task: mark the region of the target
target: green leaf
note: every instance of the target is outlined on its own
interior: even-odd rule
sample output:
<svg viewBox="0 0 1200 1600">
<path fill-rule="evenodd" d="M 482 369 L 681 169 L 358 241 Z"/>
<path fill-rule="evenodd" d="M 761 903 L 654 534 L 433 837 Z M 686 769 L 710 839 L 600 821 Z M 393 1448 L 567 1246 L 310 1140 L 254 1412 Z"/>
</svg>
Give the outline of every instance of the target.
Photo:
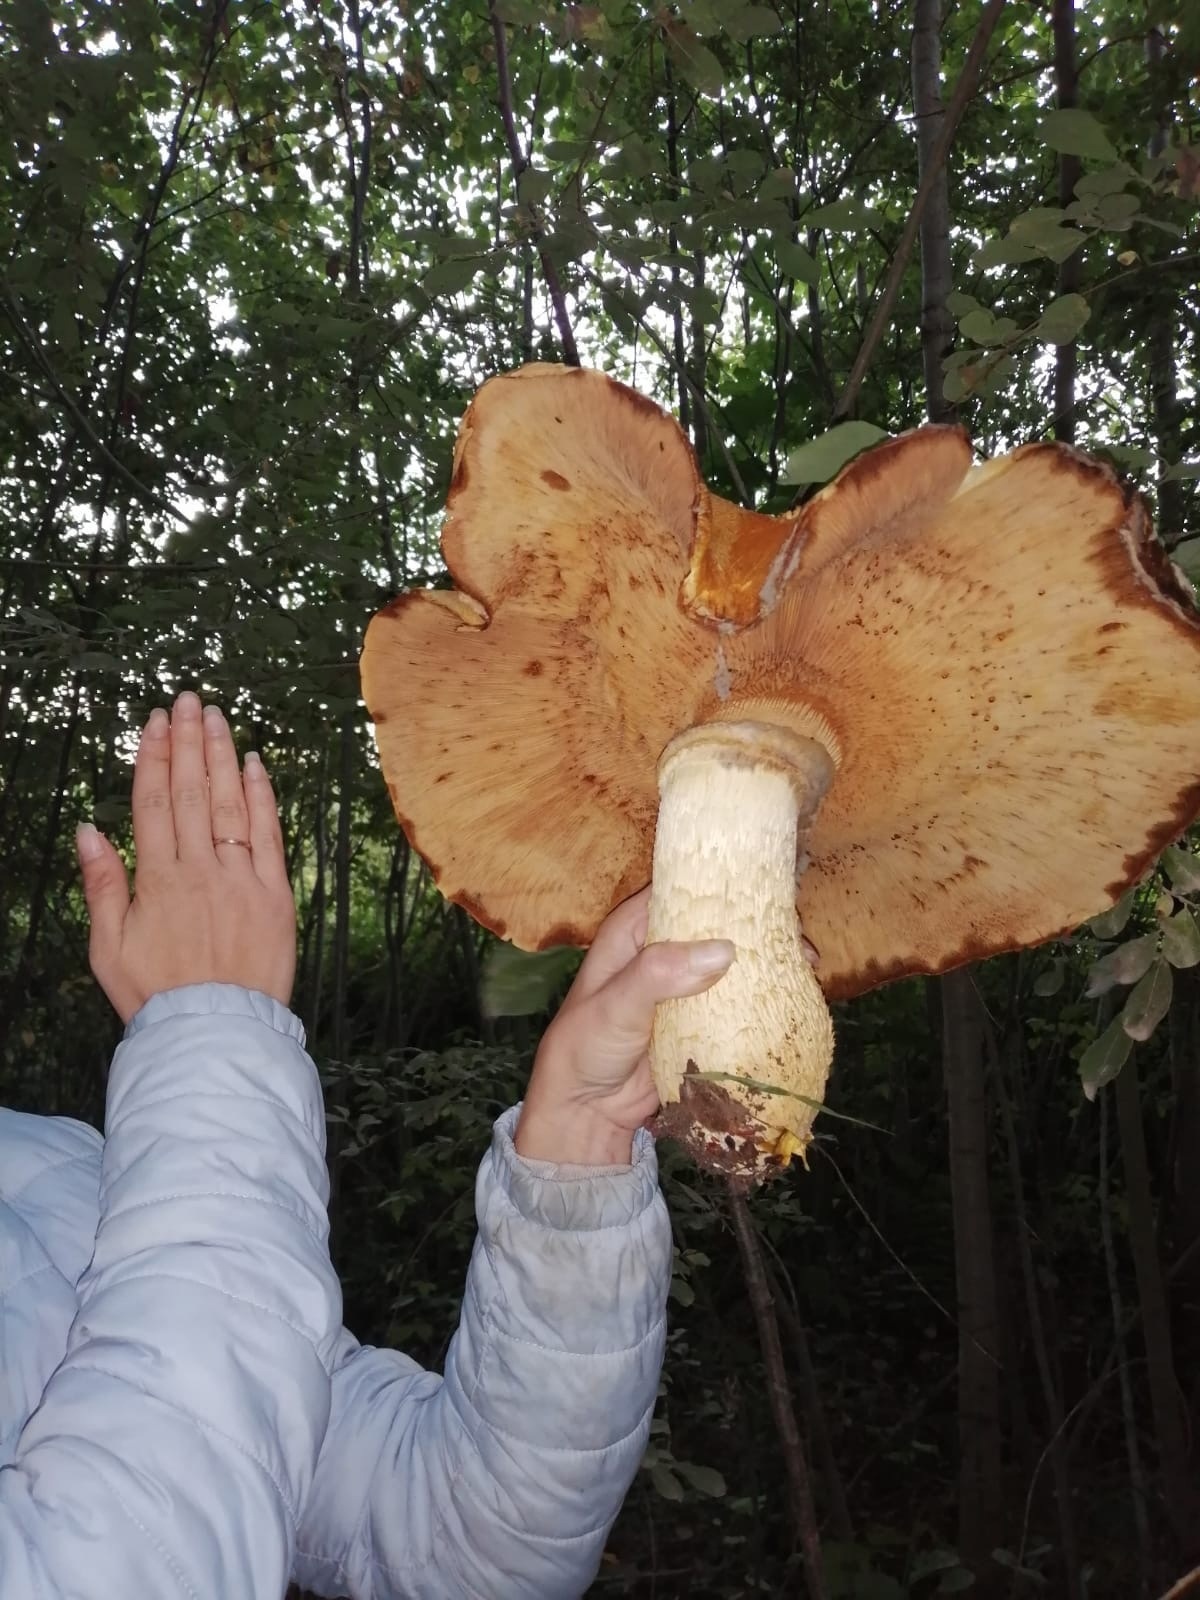
<svg viewBox="0 0 1200 1600">
<path fill-rule="evenodd" d="M 1016 323 L 1010 318 L 996 318 L 984 308 L 966 314 L 961 320 L 959 326 L 963 337 L 983 347 L 1003 345 L 1018 331 Z"/>
<path fill-rule="evenodd" d="M 1148 934 L 1122 944 L 1093 964 L 1089 971 L 1086 993 L 1089 998 L 1099 996 L 1116 986 L 1135 983 L 1146 973 L 1154 959 L 1157 949 L 1157 935 Z"/>
<path fill-rule="evenodd" d="M 428 294 L 451 294 L 459 292 L 467 287 L 484 265 L 483 258 L 463 258 L 440 261 L 429 268 L 422 280 L 422 285 Z"/>
<path fill-rule="evenodd" d="M 677 1502 L 684 1500 L 684 1489 L 679 1480 L 669 1468 L 660 1463 L 655 1463 L 650 1470 L 651 1480 L 656 1490 L 662 1498 Z"/>
<path fill-rule="evenodd" d="M 1132 1048 L 1132 1041 L 1124 1029 L 1122 1019 L 1118 1016 L 1084 1052 L 1079 1062 L 1079 1071 L 1084 1095 L 1089 1101 L 1093 1101 L 1099 1089 L 1117 1077 L 1128 1058 Z"/>
<path fill-rule="evenodd" d="M 1048 237 L 1062 226 L 1067 213 L 1059 207 L 1033 207 L 1015 216 L 1010 225 L 1010 237 L 1026 243 L 1036 244 L 1040 238 Z"/>
<path fill-rule="evenodd" d="M 1194 461 L 1181 461 L 1166 466 L 1162 475 L 1163 481 L 1192 481 L 1200 479 L 1200 460 Z"/>
<path fill-rule="evenodd" d="M 559 994 L 580 960 L 580 952 L 570 947 L 558 947 L 535 953 L 523 951 L 508 943 L 498 942 L 488 947 L 482 966 L 480 993 L 481 1009 L 485 1017 L 534 1015 L 545 1011 Z"/>
<path fill-rule="evenodd" d="M 523 206 L 533 206 L 541 202 L 552 190 L 554 181 L 553 174 L 546 170 L 530 165 L 523 170 L 518 180 L 517 191 L 519 204 Z"/>
<path fill-rule="evenodd" d="M 789 454 L 782 481 L 792 484 L 824 483 L 831 478 L 855 456 L 889 436 L 881 429 L 864 421 L 852 421 L 840 424 Z"/>
<path fill-rule="evenodd" d="M 1170 879 L 1172 885 L 1178 892 L 1186 894 L 1200 891 L 1200 857 L 1178 846 L 1169 846 L 1162 853 L 1160 860 Z"/>
<path fill-rule="evenodd" d="M 1102 223 L 1110 229 L 1123 230 L 1131 224 L 1139 210 L 1140 202 L 1137 196 L 1121 192 L 1099 198 L 1095 208 L 1096 213 Z"/>
<path fill-rule="evenodd" d="M 697 1491 L 713 1498 L 723 1497 L 726 1493 L 726 1483 L 721 1473 L 709 1467 L 698 1465 L 688 1462 L 678 1461 L 675 1466 L 680 1475 Z"/>
<path fill-rule="evenodd" d="M 1136 889 L 1130 889 L 1108 910 L 1091 919 L 1088 925 L 1098 939 L 1105 940 L 1114 939 L 1123 931 L 1129 920 L 1135 903 Z"/>
<path fill-rule="evenodd" d="M 1057 345 L 1065 345 L 1073 342 L 1089 318 L 1091 309 L 1086 299 L 1080 294 L 1067 294 L 1051 302 L 1039 320 L 1035 333 L 1041 341 Z"/>
<path fill-rule="evenodd" d="M 470 234 L 441 234 L 434 230 L 419 230 L 420 234 L 429 235 L 416 241 L 431 243 L 435 255 L 440 259 L 458 259 L 466 257 L 478 258 L 485 254 L 488 248 L 488 239 Z"/>
<path fill-rule="evenodd" d="M 1173 968 L 1190 968 L 1200 963 L 1200 927 L 1193 912 L 1189 908 L 1184 908 L 1161 924 L 1162 954 Z"/>
<path fill-rule="evenodd" d="M 1085 242 L 1086 235 L 1073 227 L 1064 227 L 1068 214 L 1059 208 L 1035 207 L 1017 216 L 1012 222 L 1008 238 L 1013 244 L 1028 246 L 1041 256 L 1061 263 Z"/>
<path fill-rule="evenodd" d="M 773 166 L 765 175 L 759 187 L 758 194 L 760 199 L 782 199 L 789 200 L 795 195 L 797 187 L 796 172 L 788 166 Z"/>
<path fill-rule="evenodd" d="M 729 37 L 740 43 L 759 37 L 773 36 L 781 31 L 783 24 L 779 15 L 769 7 L 762 5 L 748 5 L 725 19 L 724 30 Z"/>
<path fill-rule="evenodd" d="M 1200 581 L 1200 536 L 1177 544 L 1170 552 L 1171 558 L 1192 581 Z"/>
<path fill-rule="evenodd" d="M 1034 994 L 1040 997 L 1050 997 L 1060 992 L 1063 985 L 1066 969 L 1066 962 L 1059 957 L 1036 978 L 1033 987 Z"/>
<path fill-rule="evenodd" d="M 667 30 L 667 41 L 671 56 L 680 73 L 689 84 L 700 92 L 714 97 L 720 94 L 725 82 L 724 70 L 716 57 L 684 23 L 672 23 Z"/>
<path fill-rule="evenodd" d="M 818 262 L 804 247 L 793 241 L 785 239 L 776 239 L 775 244 L 776 258 L 781 269 L 788 277 L 798 280 L 808 286 L 817 287 L 820 279 L 820 270 Z"/>
<path fill-rule="evenodd" d="M 687 22 L 699 35 L 710 35 L 721 31 L 724 23 L 723 11 L 727 10 L 727 5 L 722 5 L 721 0 L 683 0 L 680 9 Z M 734 0 L 735 5 L 739 5 L 741 0 Z"/>
<path fill-rule="evenodd" d="M 878 225 L 880 219 L 877 212 L 869 208 L 856 198 L 847 198 L 817 208 L 804 214 L 801 220 L 804 226 L 836 232 L 846 232 L 861 231 Z"/>
<path fill-rule="evenodd" d="M 1101 124 L 1089 113 L 1083 110 L 1071 108 L 1050 111 L 1044 116 L 1040 129 L 1042 141 L 1058 152 L 1111 163 L 1118 162 L 1118 153 Z"/>
<path fill-rule="evenodd" d="M 1131 471 L 1140 471 L 1153 467 L 1156 459 L 1153 451 L 1140 447 L 1115 444 L 1106 444 L 1103 451 L 1120 466 Z"/>
<path fill-rule="evenodd" d="M 1075 194 L 1079 199 L 1090 200 L 1117 193 L 1125 189 L 1128 183 L 1137 177 L 1135 170 L 1128 163 L 1121 161 L 1112 166 L 1093 170 L 1082 174 L 1075 186 Z"/>
<path fill-rule="evenodd" d="M 945 1573 L 940 1580 L 936 1594 L 962 1593 L 974 1587 L 975 1583 L 975 1577 L 968 1569 L 960 1566 Z"/>
<path fill-rule="evenodd" d="M 972 296 L 958 291 L 953 291 L 946 296 L 946 308 L 957 318 L 961 318 L 971 311 L 980 311 L 984 309 L 979 300 Z"/>
<path fill-rule="evenodd" d="M 1074 228 L 1062 227 L 1052 232 L 1048 231 L 1035 247 L 1040 255 L 1056 263 L 1061 264 L 1077 251 L 1086 240 L 1086 235 Z"/>
<path fill-rule="evenodd" d="M 1021 264 L 1037 259 L 1039 252 L 1030 245 L 1010 237 L 998 237 L 988 241 L 975 252 L 972 263 L 974 270 L 979 271 L 1002 265 Z"/>
<path fill-rule="evenodd" d="M 1133 1040 L 1144 1042 L 1150 1038 L 1169 1008 L 1173 990 L 1172 969 L 1164 959 L 1156 960 L 1128 997 L 1120 1021 L 1126 1034 Z"/>
<path fill-rule="evenodd" d="M 920 1554 L 914 1561 L 909 1576 L 910 1583 L 914 1583 L 932 1575 L 960 1568 L 961 1562 L 956 1552 L 945 1549 L 937 1549 Z"/>
</svg>

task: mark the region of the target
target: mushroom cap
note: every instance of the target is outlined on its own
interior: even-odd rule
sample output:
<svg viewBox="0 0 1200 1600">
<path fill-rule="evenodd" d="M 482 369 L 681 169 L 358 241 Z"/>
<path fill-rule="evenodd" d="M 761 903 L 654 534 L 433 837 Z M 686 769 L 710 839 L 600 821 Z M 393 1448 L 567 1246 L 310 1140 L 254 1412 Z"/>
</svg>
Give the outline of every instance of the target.
<svg viewBox="0 0 1200 1600">
<path fill-rule="evenodd" d="M 825 743 L 838 769 L 810 834 L 796 902 L 827 994 L 840 999 L 905 974 L 933 973 L 1065 932 L 1111 904 L 1200 811 L 1200 614 L 1151 532 L 1144 510 L 1107 469 L 1062 444 L 1033 444 L 977 467 L 959 429 L 924 427 L 865 452 L 799 512 L 778 520 L 741 512 L 709 495 L 679 426 L 644 397 L 596 372 L 535 365 L 485 383 L 460 427 L 442 547 L 456 590 L 408 592 L 372 619 L 362 659 L 363 687 L 397 817 L 446 896 L 523 949 L 589 943 L 605 914 L 650 878 L 659 755 L 678 732 L 704 720 L 770 721 Z"/>
</svg>

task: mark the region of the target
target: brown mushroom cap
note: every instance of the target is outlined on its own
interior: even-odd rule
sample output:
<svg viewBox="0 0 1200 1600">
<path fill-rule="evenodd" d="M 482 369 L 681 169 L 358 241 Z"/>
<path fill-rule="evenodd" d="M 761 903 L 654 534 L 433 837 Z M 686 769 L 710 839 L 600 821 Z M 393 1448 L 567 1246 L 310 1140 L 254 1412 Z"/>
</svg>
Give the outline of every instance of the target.
<svg viewBox="0 0 1200 1600">
<path fill-rule="evenodd" d="M 823 740 L 838 768 L 813 830 L 797 903 L 828 994 L 841 998 L 907 973 L 931 973 L 1053 936 L 1107 907 L 1200 811 L 1200 615 L 1151 533 L 1143 510 L 1106 469 L 1061 445 L 1031 445 L 975 469 L 958 429 L 924 428 L 867 451 L 798 514 L 777 520 L 741 513 L 708 495 L 678 425 L 644 398 L 595 372 L 534 366 L 488 382 L 475 397 L 461 427 L 442 549 L 458 590 L 407 593 L 372 620 L 362 661 L 363 688 L 398 818 L 447 896 L 524 949 L 588 943 L 609 909 L 648 880 L 657 807 L 656 761 L 671 738 L 696 722 L 731 719 L 777 723 Z"/>
</svg>

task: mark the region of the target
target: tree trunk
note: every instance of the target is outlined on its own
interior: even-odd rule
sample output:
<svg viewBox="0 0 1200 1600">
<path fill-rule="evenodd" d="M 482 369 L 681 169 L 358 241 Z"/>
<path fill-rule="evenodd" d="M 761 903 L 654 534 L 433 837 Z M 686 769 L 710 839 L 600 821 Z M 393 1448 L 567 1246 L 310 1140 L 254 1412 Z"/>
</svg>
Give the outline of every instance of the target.
<svg viewBox="0 0 1200 1600">
<path fill-rule="evenodd" d="M 991 1052 L 996 1092 L 1007 1147 L 1015 1225 L 1015 1237 L 1024 1289 L 1029 1334 L 1046 1412 L 1049 1452 L 1059 1524 L 1061 1565 L 1068 1600 L 1083 1600 L 1084 1594 L 1074 1514 L 1062 1398 L 1053 1363 L 1042 1310 L 1042 1300 L 1031 1243 L 1036 1234 L 1029 1222 L 1025 1198 L 1025 1183 L 1009 1087 L 1005 1080 L 1006 1057 L 1013 1064 L 1012 1080 L 1017 1081 L 1021 1064 L 1020 1045 L 1001 1053 L 998 1044 Z"/>
<path fill-rule="evenodd" d="M 338 817 L 333 868 L 335 905 L 333 953 L 333 988 L 331 1034 L 331 1049 L 335 1059 L 344 1060 L 349 1046 L 347 1002 L 349 955 L 351 876 L 351 826 L 355 773 L 355 736 L 352 716 L 346 715 L 340 731 L 340 754 L 338 788 Z"/>
<path fill-rule="evenodd" d="M 1060 109 L 1074 108 L 1077 103 L 1077 78 L 1074 0 L 1052 0 L 1052 23 L 1057 104 Z M 1078 364 L 1078 342 L 1072 341 L 1056 348 L 1053 428 L 1055 438 L 1070 443 L 1074 441 L 1076 430 L 1076 384 Z M 1059 159 L 1059 205 L 1064 209 L 1072 202 L 1082 163 L 1077 155 L 1062 153 Z M 1057 292 L 1059 296 L 1078 292 L 1081 274 L 1081 252 L 1077 250 L 1059 265 Z"/>
<path fill-rule="evenodd" d="M 1125 1170 L 1129 1239 L 1136 1274 L 1150 1394 L 1164 1499 L 1180 1558 L 1190 1560 L 1200 1553 L 1197 1526 L 1200 1502 L 1189 1472 L 1188 1454 L 1165 1289 L 1158 1252 L 1135 1053 L 1117 1077 L 1115 1092 L 1122 1156 Z"/>
<path fill-rule="evenodd" d="M 1176 970 L 1169 1026 L 1171 1076 L 1173 1091 L 1172 1119 L 1168 1153 L 1169 1196 L 1164 1233 L 1173 1260 L 1184 1263 L 1173 1279 L 1172 1296 L 1177 1306 L 1188 1309 L 1178 1322 L 1177 1369 L 1186 1380 L 1189 1395 L 1190 1431 L 1194 1437 L 1200 1429 L 1200 1165 L 1195 1156 L 1200 1147 L 1200 968 Z"/>
<path fill-rule="evenodd" d="M 945 163 L 935 173 L 933 187 L 920 224 L 922 287 L 921 334 L 927 409 L 930 420 L 936 423 L 952 420 L 955 412 L 945 399 L 943 361 L 953 341 L 954 321 L 946 303 L 952 288 L 948 183 Z M 924 180 L 943 129 L 945 113 L 941 95 L 941 0 L 916 0 L 911 61 L 919 177 Z"/>
<path fill-rule="evenodd" d="M 988 1169 L 988 1115 L 984 1068 L 981 1004 L 969 972 L 957 971 L 941 979 L 943 1018 L 943 1059 L 949 1119 L 949 1152 L 959 1335 L 958 1407 L 959 1447 L 959 1556 L 982 1585 L 991 1569 L 990 1551 L 1004 1543 L 998 1309 Z"/>
<path fill-rule="evenodd" d="M 1001 1542 L 1003 1495 L 1001 1447 L 997 1296 L 987 1162 L 988 1132 L 981 1005 L 969 972 L 956 972 L 942 979 L 943 1067 L 948 1099 L 950 1169 L 959 1321 L 959 1554 L 982 1585 L 990 1569 L 990 1551 Z M 920 229 L 922 280 L 922 346 L 928 415 L 934 423 L 951 420 L 955 412 L 945 399 L 943 363 L 954 326 L 946 303 L 952 284 L 947 175 L 944 165 L 936 173 Z M 945 115 L 941 97 L 941 0 L 916 0 L 912 49 L 912 76 L 920 177 L 926 180 L 942 130 Z"/>
<path fill-rule="evenodd" d="M 1163 463 L 1176 463 L 1183 457 L 1183 425 L 1185 410 L 1179 396 L 1177 374 L 1176 325 L 1181 313 L 1179 297 L 1170 275 L 1162 275 L 1154 287 L 1154 305 L 1150 320 L 1148 354 L 1150 397 L 1158 454 Z M 1187 519 L 1183 482 L 1160 473 L 1156 491 L 1158 531 L 1169 550 L 1183 537 Z M 1154 25 L 1146 35 L 1145 54 L 1153 85 L 1161 80 L 1161 65 L 1167 50 L 1163 29 Z M 1170 107 L 1166 103 L 1159 107 L 1157 128 L 1150 141 L 1149 154 L 1158 156 L 1165 147 L 1170 123 Z"/>
<path fill-rule="evenodd" d="M 801 1546 L 808 1600 L 827 1600 L 823 1566 L 808 1460 L 798 1427 L 783 1356 L 778 1323 L 758 1235 L 743 1191 L 732 1180 L 728 1188 L 729 1204 L 749 1298 L 758 1331 L 771 1410 L 783 1452 L 794 1525 Z"/>
<path fill-rule="evenodd" d="M 1117 1353 L 1116 1361 L 1121 1402 L 1122 1422 L 1139 1559 L 1139 1596 L 1144 1597 L 1149 1594 L 1150 1540 L 1146 1493 L 1129 1365 L 1124 1352 L 1126 1326 L 1120 1291 L 1119 1275 L 1112 1223 L 1112 1201 L 1109 1178 L 1109 1092 L 1106 1087 L 1100 1098 L 1099 1202 L 1102 1240 Z M 1107 1022 L 1110 1009 L 1101 1001 L 1101 1019 Z"/>
</svg>

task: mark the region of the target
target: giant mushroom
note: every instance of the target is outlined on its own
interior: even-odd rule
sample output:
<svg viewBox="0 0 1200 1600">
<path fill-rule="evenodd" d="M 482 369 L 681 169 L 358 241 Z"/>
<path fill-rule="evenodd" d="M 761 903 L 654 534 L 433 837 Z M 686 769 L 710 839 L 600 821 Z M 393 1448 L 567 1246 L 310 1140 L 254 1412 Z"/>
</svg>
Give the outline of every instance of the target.
<svg viewBox="0 0 1200 1600">
<path fill-rule="evenodd" d="M 362 659 L 362 687 L 398 820 L 448 898 L 522 949 L 588 944 L 609 909 L 653 878 L 650 939 L 733 938 L 738 959 L 713 990 L 660 1008 L 651 1051 L 664 1125 L 706 1165 L 744 1181 L 761 1177 L 807 1146 L 833 1054 L 828 1004 L 907 974 L 933 974 L 1063 933 L 1109 906 L 1200 812 L 1200 621 L 1191 592 L 1154 538 L 1143 504 L 1104 466 L 1061 444 L 1031 444 L 977 466 L 960 429 L 925 426 L 863 453 L 802 509 L 778 518 L 741 510 L 709 492 L 679 425 L 645 397 L 597 372 L 534 364 L 485 383 L 460 426 L 441 545 L 454 588 L 405 592 L 371 620 Z M 802 953 L 801 930 L 819 951 L 819 981 Z"/>
</svg>

